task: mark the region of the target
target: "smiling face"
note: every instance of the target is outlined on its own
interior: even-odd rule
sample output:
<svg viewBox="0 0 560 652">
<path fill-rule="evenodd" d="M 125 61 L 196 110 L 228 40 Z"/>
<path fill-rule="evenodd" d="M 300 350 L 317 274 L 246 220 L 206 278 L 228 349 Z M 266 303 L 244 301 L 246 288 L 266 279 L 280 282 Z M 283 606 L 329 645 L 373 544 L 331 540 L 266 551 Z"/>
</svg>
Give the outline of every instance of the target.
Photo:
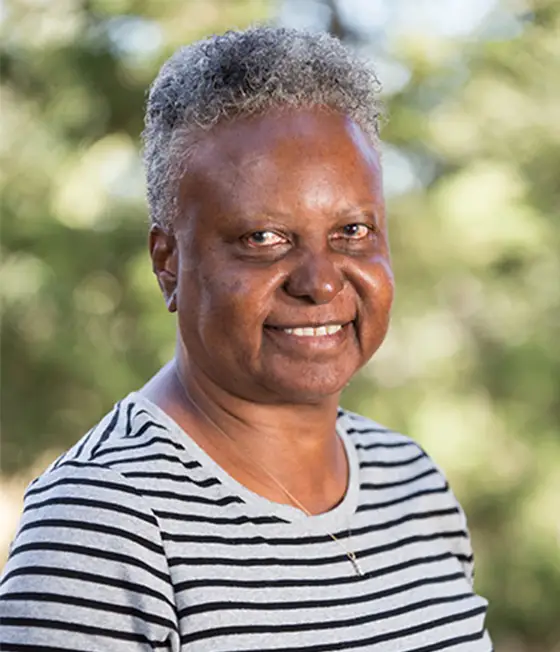
<svg viewBox="0 0 560 652">
<path fill-rule="evenodd" d="M 190 373 L 201 374 L 232 394 L 256 402 L 315 403 L 340 392 L 357 370 L 374 354 L 386 335 L 393 293 L 379 157 L 359 127 L 344 117 L 315 110 L 292 110 L 241 119 L 215 127 L 198 141 L 180 190 L 181 215 L 170 237 L 157 228 L 152 231 L 151 246 L 154 268 L 171 310 L 178 310 L 179 332 Z"/>
</svg>

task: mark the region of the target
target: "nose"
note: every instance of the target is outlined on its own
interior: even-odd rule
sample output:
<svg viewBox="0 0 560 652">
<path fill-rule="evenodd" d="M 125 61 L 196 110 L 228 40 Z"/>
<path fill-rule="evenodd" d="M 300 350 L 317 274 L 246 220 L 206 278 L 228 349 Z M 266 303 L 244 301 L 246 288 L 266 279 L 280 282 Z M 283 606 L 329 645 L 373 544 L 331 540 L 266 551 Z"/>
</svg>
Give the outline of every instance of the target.
<svg viewBox="0 0 560 652">
<path fill-rule="evenodd" d="M 310 303 L 319 305 L 329 303 L 342 290 L 344 282 L 340 271 L 326 253 L 314 254 L 307 251 L 288 277 L 284 285 L 284 289 L 290 296 L 308 301 Z"/>
</svg>

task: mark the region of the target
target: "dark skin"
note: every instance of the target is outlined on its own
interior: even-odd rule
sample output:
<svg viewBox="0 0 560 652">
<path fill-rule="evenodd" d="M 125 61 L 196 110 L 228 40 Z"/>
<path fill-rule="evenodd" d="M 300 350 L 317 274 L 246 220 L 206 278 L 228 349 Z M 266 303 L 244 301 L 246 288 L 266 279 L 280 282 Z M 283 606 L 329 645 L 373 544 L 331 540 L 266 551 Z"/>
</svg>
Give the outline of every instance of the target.
<svg viewBox="0 0 560 652">
<path fill-rule="evenodd" d="M 175 360 L 160 371 L 141 391 L 171 416 L 229 474 L 254 492 L 280 503 L 293 502 L 263 470 L 264 466 L 311 514 L 328 511 L 344 497 L 349 472 L 344 449 L 334 429 L 341 390 L 383 342 L 388 326 L 393 289 L 379 156 L 360 128 L 344 116 L 315 109 L 272 112 L 219 125 L 199 137 L 178 194 L 181 216 L 169 230 L 154 226 L 150 234 L 150 249 L 155 272 L 169 311 L 178 313 L 178 338 Z M 341 326 L 337 333 L 307 336 L 284 330 L 328 325 Z M 215 427 L 200 413 L 202 409 L 219 427 Z"/>
</svg>

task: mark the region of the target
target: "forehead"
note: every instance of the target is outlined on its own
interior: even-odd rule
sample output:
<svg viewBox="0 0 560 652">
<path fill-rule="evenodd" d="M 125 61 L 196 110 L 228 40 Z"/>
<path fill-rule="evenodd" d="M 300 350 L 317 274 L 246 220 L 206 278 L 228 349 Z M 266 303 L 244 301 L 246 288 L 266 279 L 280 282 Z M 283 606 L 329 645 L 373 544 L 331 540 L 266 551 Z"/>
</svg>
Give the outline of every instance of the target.
<svg viewBox="0 0 560 652">
<path fill-rule="evenodd" d="M 382 200 L 381 168 L 378 153 L 364 132 L 353 122 L 343 115 L 316 110 L 293 110 L 250 117 L 219 125 L 198 138 L 187 165 L 187 172 L 181 184 L 180 203 L 213 204 L 216 209 L 260 211 L 265 203 L 280 211 L 297 209 L 316 210 L 336 210 L 346 208 L 345 204 L 360 203 L 375 203 Z"/>
</svg>

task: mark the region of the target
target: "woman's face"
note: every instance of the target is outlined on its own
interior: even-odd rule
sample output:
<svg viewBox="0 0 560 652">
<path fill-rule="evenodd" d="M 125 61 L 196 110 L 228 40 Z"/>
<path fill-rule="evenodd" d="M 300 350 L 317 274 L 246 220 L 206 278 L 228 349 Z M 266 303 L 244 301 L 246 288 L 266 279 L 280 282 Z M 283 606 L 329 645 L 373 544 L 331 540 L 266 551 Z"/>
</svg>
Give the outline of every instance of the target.
<svg viewBox="0 0 560 652">
<path fill-rule="evenodd" d="M 354 374 L 378 349 L 387 331 L 393 291 L 379 157 L 359 127 L 344 117 L 314 110 L 296 110 L 253 117 L 222 124 L 202 136 L 190 158 L 180 192 L 181 215 L 174 227 L 174 248 L 167 259 L 164 282 L 154 251 L 164 235 L 156 229 L 151 238 L 155 269 L 168 296 L 175 290 L 179 330 L 190 373 L 203 374 L 228 392 L 255 402 L 315 403 L 340 392 Z"/>
</svg>

